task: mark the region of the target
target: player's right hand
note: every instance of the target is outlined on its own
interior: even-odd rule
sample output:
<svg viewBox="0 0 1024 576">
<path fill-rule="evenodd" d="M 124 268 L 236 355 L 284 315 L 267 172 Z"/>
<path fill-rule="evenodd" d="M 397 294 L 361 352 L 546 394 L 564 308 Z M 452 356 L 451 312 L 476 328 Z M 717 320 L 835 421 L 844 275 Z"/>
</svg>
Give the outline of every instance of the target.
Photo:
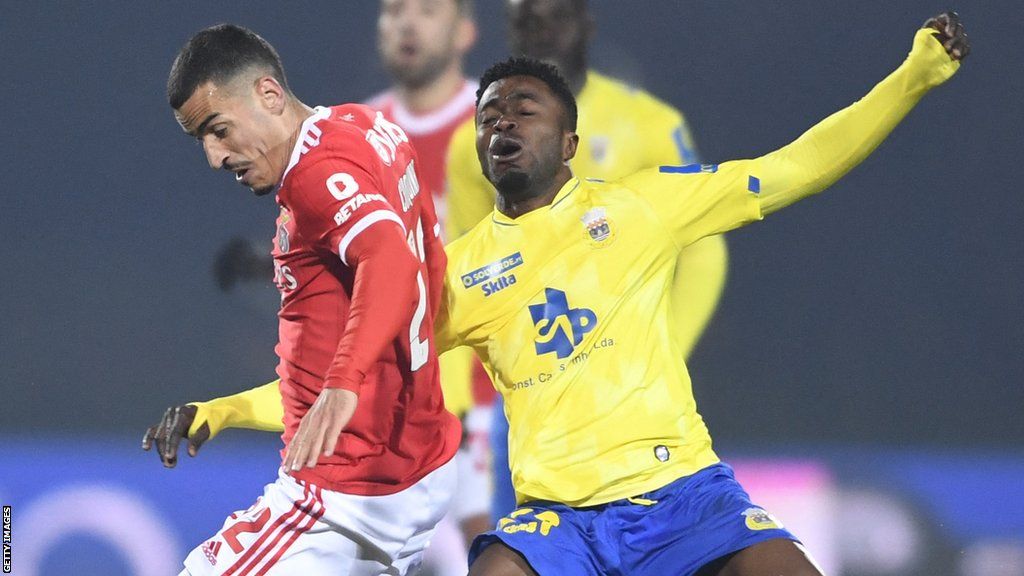
<svg viewBox="0 0 1024 576">
<path fill-rule="evenodd" d="M 192 436 L 187 435 L 189 430 L 194 422 L 198 409 L 195 405 L 187 404 L 168 408 L 158 424 L 147 429 L 142 444 L 142 450 L 149 451 L 155 441 L 158 455 L 165 467 L 172 468 L 176 465 L 178 448 L 180 442 L 183 438 L 187 438 L 188 453 L 191 457 L 195 456 L 203 443 L 210 438 L 210 429 L 207 423 L 203 422 Z"/>
</svg>

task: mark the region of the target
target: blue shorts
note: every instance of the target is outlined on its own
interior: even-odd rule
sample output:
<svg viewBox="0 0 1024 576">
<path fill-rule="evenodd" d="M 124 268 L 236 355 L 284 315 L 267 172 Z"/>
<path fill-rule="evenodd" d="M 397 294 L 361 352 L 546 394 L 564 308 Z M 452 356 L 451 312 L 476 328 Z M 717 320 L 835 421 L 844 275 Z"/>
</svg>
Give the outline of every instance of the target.
<svg viewBox="0 0 1024 576">
<path fill-rule="evenodd" d="M 521 554 L 539 575 L 632 575 L 689 575 L 718 558 L 770 539 L 798 540 L 764 510 L 751 503 L 748 495 L 735 479 L 731 467 L 721 462 L 646 494 L 593 507 L 573 508 L 553 502 L 539 501 L 526 503 L 501 520 L 497 529 L 477 536 L 468 555 L 471 565 L 489 544 L 500 542 Z"/>
</svg>

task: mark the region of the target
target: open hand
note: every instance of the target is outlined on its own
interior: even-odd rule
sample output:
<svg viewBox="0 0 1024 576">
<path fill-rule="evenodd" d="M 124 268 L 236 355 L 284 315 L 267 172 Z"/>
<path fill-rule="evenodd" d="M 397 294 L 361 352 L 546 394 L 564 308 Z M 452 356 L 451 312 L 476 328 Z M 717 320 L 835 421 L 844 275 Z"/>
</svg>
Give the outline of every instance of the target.
<svg viewBox="0 0 1024 576">
<path fill-rule="evenodd" d="M 962 60 L 970 54 L 970 45 L 968 37 L 960 21 L 960 16 L 955 12 L 949 11 L 928 19 L 922 27 L 935 29 L 939 33 L 934 35 L 942 44 L 952 59 L 956 60 Z"/>
<path fill-rule="evenodd" d="M 300 422 L 297 432 L 288 445 L 283 465 L 287 472 L 296 471 L 304 467 L 314 468 L 319 457 L 333 454 L 341 432 L 350 420 L 357 406 L 358 398 L 355 393 L 343 389 L 325 388 Z"/>
<path fill-rule="evenodd" d="M 179 442 L 184 438 L 188 438 L 188 453 L 192 458 L 197 454 L 201 446 L 210 436 L 210 427 L 205 421 L 199 427 L 194 435 L 189 437 L 188 432 L 194 421 L 198 408 L 194 405 L 187 404 L 168 408 L 158 424 L 147 429 L 142 442 L 142 450 L 149 451 L 155 440 L 157 448 L 157 453 L 166 468 L 172 468 L 176 465 Z"/>
</svg>

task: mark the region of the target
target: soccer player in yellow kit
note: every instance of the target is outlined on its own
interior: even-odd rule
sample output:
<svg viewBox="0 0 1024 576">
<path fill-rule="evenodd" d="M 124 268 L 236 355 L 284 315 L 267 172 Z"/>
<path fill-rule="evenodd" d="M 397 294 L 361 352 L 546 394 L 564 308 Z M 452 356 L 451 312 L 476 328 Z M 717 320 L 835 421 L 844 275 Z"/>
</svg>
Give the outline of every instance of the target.
<svg viewBox="0 0 1024 576">
<path fill-rule="evenodd" d="M 588 68 L 588 48 L 596 28 L 586 0 L 505 0 L 511 52 L 555 64 L 576 97 L 579 114 L 579 147 L 570 164 L 574 174 L 608 180 L 618 179 L 642 169 L 664 165 L 692 164 L 699 161 L 685 117 L 676 109 L 644 91 Z M 680 251 L 673 283 L 674 338 L 684 359 L 688 357 L 717 306 L 725 282 L 728 260 L 725 238 L 712 235 Z M 446 223 L 449 240 L 458 238 L 493 211 L 496 191 L 483 173 L 475 153 L 476 126 L 472 118 L 456 130 L 448 151 L 447 170 L 449 218 Z M 490 446 L 493 454 L 493 514 L 499 518 L 515 508 L 515 498 L 509 474 L 507 440 L 508 424 L 499 398 L 492 417 Z M 447 401 L 449 391 L 461 387 L 444 379 L 452 373 L 442 373 Z M 449 354 L 446 366 L 454 363 Z"/>
<path fill-rule="evenodd" d="M 639 172 L 612 183 L 575 178 L 566 164 L 578 150 L 573 94 L 554 69 L 536 61 L 519 59 L 495 65 L 482 78 L 477 117 L 477 155 L 499 193 L 496 211 L 449 247 L 449 264 L 436 332 L 439 351 L 467 344 L 478 354 L 506 401 L 513 477 L 520 505 L 498 528 L 477 538 L 470 554 L 470 575 L 590 574 L 691 574 L 727 576 L 810 575 L 821 574 L 788 532 L 768 513 L 754 504 L 713 452 L 708 432 L 695 407 L 688 375 L 672 333 L 670 288 L 679 250 L 701 238 L 752 222 L 826 188 L 864 159 L 929 90 L 951 78 L 970 47 L 955 13 L 934 17 L 917 33 L 908 59 L 860 101 L 822 121 L 791 144 L 759 158 L 716 164 L 662 167 Z M 157 443 L 175 438 L 160 430 Z"/>
</svg>

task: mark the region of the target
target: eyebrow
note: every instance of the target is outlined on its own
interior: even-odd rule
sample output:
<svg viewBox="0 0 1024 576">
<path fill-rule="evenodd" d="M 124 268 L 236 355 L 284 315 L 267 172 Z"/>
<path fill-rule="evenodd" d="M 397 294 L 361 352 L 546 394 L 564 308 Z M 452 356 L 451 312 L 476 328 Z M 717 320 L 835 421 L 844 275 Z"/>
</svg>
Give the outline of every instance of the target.
<svg viewBox="0 0 1024 576">
<path fill-rule="evenodd" d="M 505 98 L 509 100 L 530 100 L 539 104 L 542 102 L 534 92 L 526 91 L 518 91 L 510 94 Z M 484 102 L 481 107 L 481 111 L 491 106 L 494 106 L 496 101 L 500 99 L 499 96 L 495 95 Z"/>
<path fill-rule="evenodd" d="M 220 114 L 218 113 L 212 113 L 203 120 L 197 128 L 193 131 L 188 132 L 192 137 L 199 138 L 203 134 L 208 124 Z"/>
</svg>

